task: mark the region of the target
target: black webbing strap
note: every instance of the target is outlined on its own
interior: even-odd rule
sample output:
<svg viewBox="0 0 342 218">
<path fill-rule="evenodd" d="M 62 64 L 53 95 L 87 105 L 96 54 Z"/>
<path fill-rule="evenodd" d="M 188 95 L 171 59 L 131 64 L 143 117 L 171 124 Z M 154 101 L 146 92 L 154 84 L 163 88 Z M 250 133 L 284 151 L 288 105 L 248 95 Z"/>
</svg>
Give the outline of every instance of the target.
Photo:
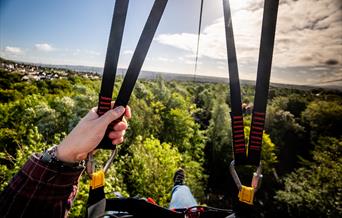
<svg viewBox="0 0 342 218">
<path fill-rule="evenodd" d="M 117 67 L 121 46 L 125 23 L 128 7 L 129 0 L 117 0 L 115 4 L 110 33 L 108 43 L 103 75 L 99 97 L 98 108 L 97 112 L 100 116 L 107 112 L 107 111 L 111 109 L 111 105 L 113 89 L 116 75 Z M 100 143 L 97 148 L 108 149 L 114 149 L 110 139 L 106 135 Z"/>
<path fill-rule="evenodd" d="M 87 208 L 86 214 L 86 218 L 100 217 L 104 212 L 105 211 L 106 203 L 104 188 L 104 186 L 102 186 L 94 189 L 90 188 L 89 193 L 88 199 L 86 204 Z"/>
<path fill-rule="evenodd" d="M 155 1 L 141 35 L 129 66 L 125 77 L 121 87 L 117 98 L 115 102 L 115 106 L 127 106 L 130 97 L 140 72 L 150 46 L 157 28 L 160 21 L 168 0 L 155 0 Z"/>
<path fill-rule="evenodd" d="M 233 145 L 233 149 L 235 164 L 240 165 L 245 164 L 247 159 L 246 155 L 246 151 L 244 131 L 242 110 L 241 103 L 241 92 L 239 78 L 238 67 L 236 53 L 234 38 L 229 0 L 223 0 L 224 17 L 225 23 L 226 41 L 228 61 L 229 73 L 230 94 L 231 104 L 231 119 L 232 123 Z"/>
<path fill-rule="evenodd" d="M 168 0 L 155 0 L 155 1 L 141 35 L 134 53 L 128 68 L 124 79 L 115 102 L 114 108 L 118 106 L 122 106 L 126 107 L 130 98 L 132 92 L 135 84 L 137 80 L 143 64 L 152 41 L 157 28 L 160 21 Z M 113 149 L 116 147 L 112 143 L 107 134 L 106 134 L 103 139 L 99 144 L 98 148 L 107 149 Z M 114 83 L 114 80 L 108 81 L 103 82 L 107 78 L 103 77 L 102 84 L 101 90 L 106 88 L 106 93 L 113 90 L 112 88 Z M 106 96 L 104 97 L 100 96 L 100 101 L 105 102 L 106 105 L 110 105 L 111 97 L 110 99 Z M 115 122 L 110 124 L 108 128 L 112 128 Z M 104 83 L 108 87 L 110 82 L 110 88 L 103 87 Z"/>
<path fill-rule="evenodd" d="M 113 16 L 112 20 L 112 24 L 109 38 L 104 68 L 103 75 L 99 97 L 99 100 L 97 114 L 102 115 L 109 110 L 110 110 L 113 90 L 117 68 L 118 61 L 121 47 L 125 23 L 129 0 L 118 0 L 115 4 Z"/>
<path fill-rule="evenodd" d="M 253 165 L 259 165 L 261 153 L 262 139 L 263 132 L 265 120 L 265 115 L 267 103 L 272 62 L 275 35 L 279 0 L 265 0 L 264 7 L 261 37 L 257 75 L 253 114 L 251 128 L 250 137 L 249 141 L 248 162 Z"/>
<path fill-rule="evenodd" d="M 269 83 L 271 70 L 275 33 L 279 0 L 265 0 L 263 18 L 261 39 L 259 57 L 255 96 L 253 114 L 248 148 L 246 154 L 246 149 L 244 135 L 244 131 L 241 100 L 241 95 L 236 54 L 234 40 L 229 0 L 223 0 L 225 21 L 226 37 L 228 60 L 230 85 L 232 129 L 233 135 L 233 145 L 235 164 L 240 165 L 247 164 L 259 166 L 260 160 L 263 131 L 264 130 L 265 116 L 268 95 Z"/>
</svg>

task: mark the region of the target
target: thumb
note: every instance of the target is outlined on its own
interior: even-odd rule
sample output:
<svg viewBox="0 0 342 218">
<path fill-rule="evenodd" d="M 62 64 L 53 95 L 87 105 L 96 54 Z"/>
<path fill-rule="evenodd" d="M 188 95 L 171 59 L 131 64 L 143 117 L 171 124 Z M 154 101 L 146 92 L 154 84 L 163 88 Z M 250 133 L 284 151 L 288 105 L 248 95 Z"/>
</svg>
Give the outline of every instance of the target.
<svg viewBox="0 0 342 218">
<path fill-rule="evenodd" d="M 118 106 L 120 107 L 117 107 L 108 111 L 103 115 L 99 118 L 99 121 L 104 124 L 107 125 L 108 125 L 113 121 L 119 118 L 124 114 L 125 110 L 126 109 L 122 106 Z"/>
</svg>

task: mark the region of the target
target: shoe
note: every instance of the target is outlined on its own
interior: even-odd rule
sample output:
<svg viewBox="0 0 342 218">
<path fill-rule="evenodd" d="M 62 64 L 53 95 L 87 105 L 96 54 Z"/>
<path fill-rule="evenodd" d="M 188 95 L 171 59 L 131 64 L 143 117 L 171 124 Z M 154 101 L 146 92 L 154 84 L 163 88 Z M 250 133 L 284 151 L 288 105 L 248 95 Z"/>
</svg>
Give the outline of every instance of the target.
<svg viewBox="0 0 342 218">
<path fill-rule="evenodd" d="M 184 184 L 185 174 L 184 170 L 180 168 L 181 169 L 178 169 L 175 173 L 173 180 L 174 180 L 174 186 L 178 185 L 182 185 Z"/>
</svg>

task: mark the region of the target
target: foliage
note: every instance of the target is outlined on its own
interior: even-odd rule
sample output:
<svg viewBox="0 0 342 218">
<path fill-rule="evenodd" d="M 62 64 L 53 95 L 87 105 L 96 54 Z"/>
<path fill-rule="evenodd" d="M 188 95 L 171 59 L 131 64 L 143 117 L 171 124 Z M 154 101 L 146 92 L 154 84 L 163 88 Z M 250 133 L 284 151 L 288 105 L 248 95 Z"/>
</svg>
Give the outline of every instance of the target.
<svg viewBox="0 0 342 218">
<path fill-rule="evenodd" d="M 207 168 L 209 172 L 209 186 L 213 191 L 218 192 L 225 189 L 227 182 L 229 178 L 228 169 L 229 164 L 232 159 L 232 145 L 230 126 L 230 117 L 228 111 L 228 106 L 221 101 L 213 106 L 212 116 L 208 130 L 208 141 L 206 149 Z"/>
<path fill-rule="evenodd" d="M 0 190 L 2 190 L 8 185 L 9 181 L 14 175 L 24 164 L 29 156 L 28 154 L 32 154 L 37 152 L 41 152 L 42 150 L 47 148 L 47 145 L 43 142 L 43 137 L 38 131 L 38 127 L 31 127 L 27 132 L 27 145 L 18 145 L 15 154 L 13 155 L 9 153 L 5 150 L 1 149 L 0 154 L 0 158 L 1 162 L 6 161 L 7 164 L 2 164 L 0 172 Z M 0 137 L 2 138 L 4 137 L 3 132 L 0 132 Z"/>
<path fill-rule="evenodd" d="M 276 153 L 277 152 L 279 162 L 277 166 L 278 173 L 282 175 L 287 173 L 293 170 L 296 166 L 298 159 L 298 155 L 303 156 L 308 155 L 304 151 L 308 150 L 309 146 L 305 139 L 305 128 L 300 124 L 298 122 L 294 115 L 289 112 L 279 108 L 280 106 L 272 101 L 272 104 L 268 107 L 266 117 L 265 130 L 269 133 L 273 143 L 277 145 Z"/>
<path fill-rule="evenodd" d="M 227 84 L 166 81 L 158 77 L 156 81 L 144 80 L 138 81 L 129 103 L 133 112 L 133 117 L 130 121 L 125 143 L 119 146 L 119 154 L 109 172 L 105 189 L 108 197 L 114 196 L 113 192 L 119 192 L 125 196 L 152 197 L 163 206 L 168 205 L 174 172 L 181 166 L 186 172 L 186 182 L 199 202 L 219 207 L 229 207 L 234 196 L 235 186 L 229 174 L 228 166 L 232 158 L 232 149 L 229 90 Z M 316 211 L 323 216 L 324 210 L 331 217 L 341 212 L 341 181 L 338 176 L 341 172 L 341 113 L 341 94 L 320 89 L 305 90 L 271 87 L 263 143 L 262 157 L 264 180 L 262 188 L 257 194 L 255 207 L 261 216 L 279 214 L 295 216 L 308 215 Z M 18 71 L 10 72 L 0 68 L 0 186 L 0 190 L 4 189 L 10 179 L 20 168 L 32 153 L 40 152 L 54 144 L 58 143 L 97 102 L 100 83 L 100 79 L 93 79 L 71 72 L 64 78 L 22 81 L 23 74 Z M 84 217 L 88 188 L 88 178 L 84 174 L 80 180 L 79 192 L 69 217 Z M 254 87 L 250 85 L 242 85 L 242 102 L 250 104 L 254 99 Z M 238 168 L 240 179 L 245 183 L 250 182 L 252 170 L 250 166 Z M 107 151 L 96 153 L 97 164 L 101 167 L 110 155 Z M 250 120 L 250 115 L 245 115 L 244 120 L 246 140 L 248 140 Z M 118 87 L 122 79 L 119 77 L 114 89 L 114 100 L 118 91 Z M 54 69 L 44 68 L 45 72 L 54 72 Z"/>
<path fill-rule="evenodd" d="M 279 201 L 287 205 L 289 213 L 293 217 L 341 217 L 342 213 L 342 180 L 341 176 L 342 172 L 342 138 L 336 138 L 322 137 L 319 140 L 313 153 L 314 162 L 307 162 L 305 166 L 298 169 L 285 178 L 285 190 L 278 191 L 276 198 Z"/>
<path fill-rule="evenodd" d="M 302 114 L 303 122 L 310 126 L 311 130 L 315 131 L 314 136 L 322 135 L 333 136 L 335 137 L 340 135 L 342 131 L 342 101 L 324 101 L 318 100 L 320 101 L 314 101 L 310 103 L 306 109 Z"/>
<path fill-rule="evenodd" d="M 162 143 L 157 139 L 152 138 L 154 137 L 143 139 L 138 136 L 135 142 L 131 145 L 130 150 L 131 155 L 124 158 L 127 165 L 127 170 L 126 174 L 127 180 L 127 185 L 130 192 L 133 196 L 138 195 L 142 197 L 151 197 L 157 201 L 161 206 L 167 206 L 170 198 L 170 193 L 173 183 L 173 174 L 178 168 L 181 158 L 181 157 L 176 148 L 172 148 L 170 144 Z"/>
</svg>

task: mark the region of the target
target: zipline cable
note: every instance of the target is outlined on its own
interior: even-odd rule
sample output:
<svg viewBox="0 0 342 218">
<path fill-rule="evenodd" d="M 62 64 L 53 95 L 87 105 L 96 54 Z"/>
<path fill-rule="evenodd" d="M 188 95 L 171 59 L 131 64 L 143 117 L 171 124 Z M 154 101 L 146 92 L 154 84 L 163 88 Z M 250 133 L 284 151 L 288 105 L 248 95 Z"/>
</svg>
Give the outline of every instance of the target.
<svg viewBox="0 0 342 218">
<path fill-rule="evenodd" d="M 200 41 L 201 30 L 202 24 L 203 8 L 204 0 L 201 0 L 200 10 L 199 19 L 198 29 L 197 38 L 197 44 L 195 58 L 194 76 L 194 82 L 196 79 L 197 68 L 198 62 L 199 49 Z"/>
</svg>

